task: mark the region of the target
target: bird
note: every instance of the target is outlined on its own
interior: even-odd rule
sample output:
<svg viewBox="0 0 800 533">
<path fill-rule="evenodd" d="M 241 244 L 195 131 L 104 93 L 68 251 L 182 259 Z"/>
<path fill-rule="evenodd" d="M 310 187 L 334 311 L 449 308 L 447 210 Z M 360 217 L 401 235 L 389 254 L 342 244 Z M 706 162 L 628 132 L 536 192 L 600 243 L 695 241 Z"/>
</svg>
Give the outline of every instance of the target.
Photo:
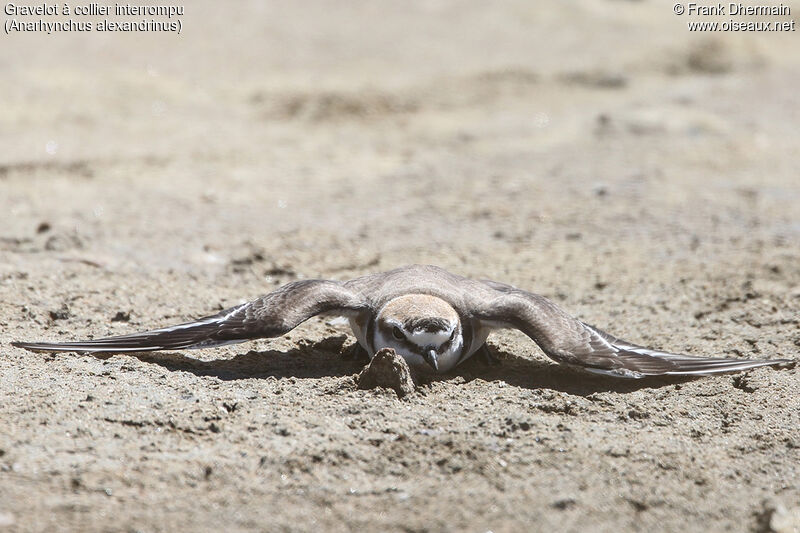
<svg viewBox="0 0 800 533">
<path fill-rule="evenodd" d="M 690 356 L 652 349 L 617 338 L 572 316 L 546 297 L 497 281 L 469 279 L 432 265 L 409 265 L 385 272 L 369 274 L 347 281 L 312 279 L 294 281 L 254 300 L 194 321 L 132 334 L 72 342 L 11 342 L 14 346 L 32 351 L 61 352 L 117 353 L 206 348 L 284 335 L 311 317 L 336 315 L 348 320 L 360 350 L 370 357 L 385 348 L 392 348 L 412 367 L 435 373 L 446 373 L 478 353 L 492 359 L 485 342 L 492 332 L 501 329 L 517 329 L 532 339 L 548 357 L 556 362 L 597 374 L 625 378 L 671 375 L 705 375 L 746 370 L 763 366 L 793 363 L 787 359 L 753 360 L 735 358 Z"/>
</svg>

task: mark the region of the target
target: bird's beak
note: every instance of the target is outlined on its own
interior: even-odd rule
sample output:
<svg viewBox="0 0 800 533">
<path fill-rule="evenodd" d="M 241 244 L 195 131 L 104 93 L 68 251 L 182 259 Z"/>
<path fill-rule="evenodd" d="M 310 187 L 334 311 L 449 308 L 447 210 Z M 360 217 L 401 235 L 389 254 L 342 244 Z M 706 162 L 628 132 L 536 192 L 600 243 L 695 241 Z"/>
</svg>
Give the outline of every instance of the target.
<svg viewBox="0 0 800 533">
<path fill-rule="evenodd" d="M 425 352 L 423 356 L 426 362 L 436 371 L 438 371 L 438 362 L 436 350 L 431 348 L 425 350 Z"/>
</svg>

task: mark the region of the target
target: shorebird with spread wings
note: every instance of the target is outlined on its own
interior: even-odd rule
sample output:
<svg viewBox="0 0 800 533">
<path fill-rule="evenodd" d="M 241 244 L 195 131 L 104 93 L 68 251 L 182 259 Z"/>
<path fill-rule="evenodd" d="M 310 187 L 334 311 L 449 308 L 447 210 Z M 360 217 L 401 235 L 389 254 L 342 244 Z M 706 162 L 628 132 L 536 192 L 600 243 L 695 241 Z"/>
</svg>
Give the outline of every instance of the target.
<svg viewBox="0 0 800 533">
<path fill-rule="evenodd" d="M 392 348 L 412 366 L 428 368 L 435 372 L 447 372 L 477 353 L 488 354 L 485 342 L 492 331 L 505 328 L 519 329 L 529 337 L 553 360 L 592 372 L 618 377 L 637 378 L 660 375 L 703 375 L 736 371 L 791 362 L 785 359 L 759 360 L 681 355 L 643 347 L 617 338 L 571 316 L 547 298 L 499 282 L 474 280 L 452 274 L 438 267 L 414 265 L 360 277 L 349 281 L 315 280 L 294 281 L 257 299 L 196 321 L 128 335 L 73 342 L 13 342 L 14 346 L 34 351 L 65 352 L 100 352 L 113 353 L 204 348 L 284 335 L 310 318 L 319 315 L 338 315 L 348 318 L 359 345 L 370 357 L 383 348 Z"/>
</svg>

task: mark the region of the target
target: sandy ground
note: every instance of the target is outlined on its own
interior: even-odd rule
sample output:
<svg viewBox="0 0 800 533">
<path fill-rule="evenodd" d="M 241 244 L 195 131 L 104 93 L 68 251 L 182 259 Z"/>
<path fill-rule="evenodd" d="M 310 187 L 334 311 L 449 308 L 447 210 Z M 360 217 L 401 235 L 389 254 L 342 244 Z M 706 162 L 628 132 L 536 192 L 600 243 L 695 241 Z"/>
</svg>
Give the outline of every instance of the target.
<svg viewBox="0 0 800 533">
<path fill-rule="evenodd" d="M 104 357 L 32 354 L 9 346 L 11 340 L 66 340 L 125 333 L 191 319 L 255 297 L 289 280 L 319 276 L 344 279 L 409 263 L 434 263 L 463 275 L 492 278 L 545 294 L 579 317 L 631 341 L 693 354 L 800 359 L 800 107 L 800 33 L 691 33 L 665 3 L 613 1 L 469 3 L 443 2 L 190 2 L 180 34 L 19 34 L 0 37 L 0 363 L 0 526 L 10 531 L 519 531 L 796 531 L 800 520 L 800 372 L 796 367 L 693 380 L 614 381 L 555 366 L 522 334 L 508 332 L 489 339 L 503 362 L 498 369 L 472 362 L 400 399 L 391 390 L 357 390 L 359 364 L 339 356 L 354 340 L 341 326 L 314 319 L 283 338 L 205 351 Z"/>
</svg>

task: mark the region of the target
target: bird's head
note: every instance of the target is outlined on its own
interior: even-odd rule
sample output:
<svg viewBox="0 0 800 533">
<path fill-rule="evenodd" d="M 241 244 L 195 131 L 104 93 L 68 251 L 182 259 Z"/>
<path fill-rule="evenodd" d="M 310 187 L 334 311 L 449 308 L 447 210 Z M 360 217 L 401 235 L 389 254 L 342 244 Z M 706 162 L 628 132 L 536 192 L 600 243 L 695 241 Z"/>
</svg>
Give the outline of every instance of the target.
<svg viewBox="0 0 800 533">
<path fill-rule="evenodd" d="M 440 298 L 423 294 L 409 294 L 392 299 L 381 309 L 377 317 L 374 338 L 374 345 L 377 350 L 384 348 L 392 348 L 412 366 L 423 366 L 427 365 L 437 372 L 445 372 L 456 365 L 460 357 L 463 346 L 462 330 L 458 314 L 452 306 Z"/>
</svg>

